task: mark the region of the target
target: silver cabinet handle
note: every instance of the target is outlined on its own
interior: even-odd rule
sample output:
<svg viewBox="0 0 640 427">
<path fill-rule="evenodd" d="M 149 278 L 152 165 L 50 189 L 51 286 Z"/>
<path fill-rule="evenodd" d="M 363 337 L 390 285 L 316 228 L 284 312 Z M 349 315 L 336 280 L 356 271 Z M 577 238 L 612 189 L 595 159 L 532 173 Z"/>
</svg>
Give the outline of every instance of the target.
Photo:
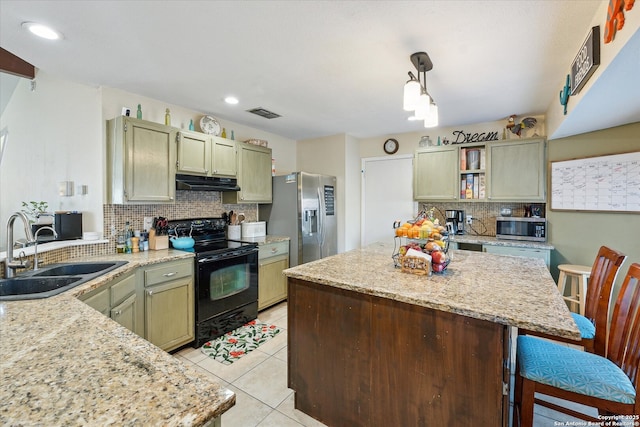
<svg viewBox="0 0 640 427">
<path fill-rule="evenodd" d="M 166 273 L 162 275 L 165 277 L 170 277 L 174 276 L 179 273 L 177 272 L 169 272 L 171 273 Z"/>
<path fill-rule="evenodd" d="M 147 293 L 148 296 L 152 296 L 153 295 L 153 291 L 152 290 L 148 290 Z"/>
<path fill-rule="evenodd" d="M 271 251 L 273 253 L 275 253 L 279 250 L 276 248 L 272 248 Z"/>
<path fill-rule="evenodd" d="M 115 316 L 119 316 L 123 313 L 119 310 L 115 312 L 114 313 Z"/>
</svg>

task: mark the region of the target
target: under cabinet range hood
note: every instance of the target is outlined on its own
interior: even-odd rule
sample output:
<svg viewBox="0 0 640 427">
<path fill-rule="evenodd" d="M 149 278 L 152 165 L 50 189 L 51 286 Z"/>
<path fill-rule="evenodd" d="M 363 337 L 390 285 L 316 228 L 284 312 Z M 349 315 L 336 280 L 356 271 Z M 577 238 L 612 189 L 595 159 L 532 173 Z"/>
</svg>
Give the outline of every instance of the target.
<svg viewBox="0 0 640 427">
<path fill-rule="evenodd" d="M 207 177 L 191 175 L 176 174 L 176 189 L 179 190 L 206 191 L 211 191 L 234 192 L 240 191 L 240 188 L 237 184 L 237 179 L 233 178 Z"/>
</svg>

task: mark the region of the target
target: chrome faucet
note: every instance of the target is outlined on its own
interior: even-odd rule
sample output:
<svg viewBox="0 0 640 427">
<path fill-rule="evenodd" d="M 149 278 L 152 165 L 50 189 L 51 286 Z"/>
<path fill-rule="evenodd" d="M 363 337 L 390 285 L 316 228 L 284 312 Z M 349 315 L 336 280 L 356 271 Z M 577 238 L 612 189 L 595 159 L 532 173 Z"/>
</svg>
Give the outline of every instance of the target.
<svg viewBox="0 0 640 427">
<path fill-rule="evenodd" d="M 48 226 L 44 226 L 39 228 L 36 232 L 34 236 L 35 243 L 34 244 L 34 265 L 33 270 L 37 270 L 38 269 L 38 265 L 39 263 L 37 254 L 38 240 L 37 240 L 39 232 L 46 229 L 52 231 L 53 233 L 54 238 L 57 238 L 58 236 L 56 232 L 52 227 Z"/>
<path fill-rule="evenodd" d="M 27 243 L 31 243 L 35 241 L 27 216 L 21 212 L 16 212 L 10 216 L 7 222 L 7 235 L 6 254 L 7 254 L 5 262 L 5 278 L 15 277 L 15 270 L 19 268 L 26 268 L 29 266 L 27 261 L 25 261 L 21 256 L 19 261 L 14 260 L 13 255 L 14 240 L 13 237 L 13 226 L 16 218 L 20 218 L 23 223 L 25 236 L 27 240 Z"/>
</svg>

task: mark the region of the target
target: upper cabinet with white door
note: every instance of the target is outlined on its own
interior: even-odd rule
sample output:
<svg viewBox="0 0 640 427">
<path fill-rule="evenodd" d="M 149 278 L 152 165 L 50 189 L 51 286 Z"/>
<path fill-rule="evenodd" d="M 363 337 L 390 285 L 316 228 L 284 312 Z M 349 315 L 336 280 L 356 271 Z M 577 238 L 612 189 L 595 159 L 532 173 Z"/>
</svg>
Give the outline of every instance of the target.
<svg viewBox="0 0 640 427">
<path fill-rule="evenodd" d="M 173 203 L 175 199 L 175 187 L 176 139 L 177 129 L 156 123 L 124 116 L 120 116 L 107 122 L 107 151 L 108 171 L 107 200 L 111 203 L 117 204 L 138 203 Z"/>
<path fill-rule="evenodd" d="M 206 176 L 214 176 L 235 177 L 237 172 L 236 167 L 236 148 L 235 141 L 227 139 L 192 131 L 184 131 L 180 130 L 177 136 L 177 173 L 184 174 Z"/>
</svg>

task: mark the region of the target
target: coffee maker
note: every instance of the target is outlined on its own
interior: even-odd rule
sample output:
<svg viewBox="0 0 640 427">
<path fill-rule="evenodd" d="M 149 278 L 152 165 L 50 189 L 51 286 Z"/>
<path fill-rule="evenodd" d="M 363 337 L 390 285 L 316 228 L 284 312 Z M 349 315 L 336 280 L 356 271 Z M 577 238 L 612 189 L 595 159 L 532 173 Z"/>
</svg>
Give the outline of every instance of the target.
<svg viewBox="0 0 640 427">
<path fill-rule="evenodd" d="M 445 210 L 445 220 L 448 228 L 455 234 L 461 235 L 465 233 L 464 229 L 465 219 L 465 210 Z"/>
</svg>

